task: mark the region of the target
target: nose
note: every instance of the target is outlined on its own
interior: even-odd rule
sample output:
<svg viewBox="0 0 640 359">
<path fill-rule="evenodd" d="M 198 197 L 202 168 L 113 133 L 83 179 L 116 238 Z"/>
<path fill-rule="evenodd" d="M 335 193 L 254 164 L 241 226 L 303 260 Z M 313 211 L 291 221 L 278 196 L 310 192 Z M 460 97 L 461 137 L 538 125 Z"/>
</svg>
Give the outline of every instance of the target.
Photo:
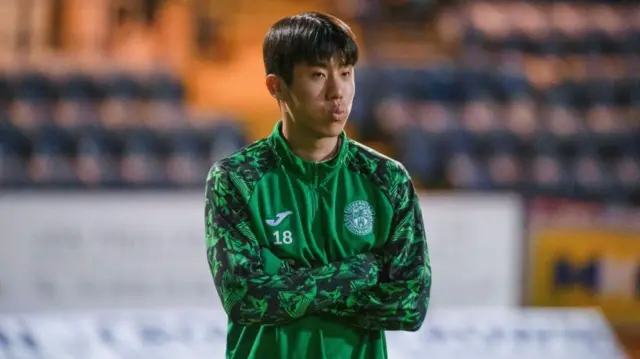
<svg viewBox="0 0 640 359">
<path fill-rule="evenodd" d="M 342 99 L 343 95 L 343 91 L 342 87 L 343 85 L 339 76 L 334 75 L 330 77 L 326 83 L 327 88 L 326 95 L 327 99 L 330 100 Z"/>
</svg>

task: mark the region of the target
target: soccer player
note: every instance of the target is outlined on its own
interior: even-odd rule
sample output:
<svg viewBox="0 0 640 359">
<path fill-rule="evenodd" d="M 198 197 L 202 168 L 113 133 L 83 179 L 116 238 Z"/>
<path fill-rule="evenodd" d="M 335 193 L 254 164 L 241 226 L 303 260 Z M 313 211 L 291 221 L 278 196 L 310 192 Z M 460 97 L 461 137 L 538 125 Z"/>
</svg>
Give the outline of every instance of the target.
<svg viewBox="0 0 640 359">
<path fill-rule="evenodd" d="M 272 134 L 213 164 L 207 178 L 205 207 L 207 256 L 216 288 L 228 317 L 226 357 L 234 359 L 381 359 L 387 356 L 384 330 L 417 331 L 424 321 L 430 297 L 431 268 L 418 198 L 409 176 L 401 164 L 347 138 L 344 129 L 355 93 L 354 68 L 358 60 L 358 48 L 349 27 L 337 18 L 319 13 L 311 12 L 284 18 L 276 22 L 267 33 L 263 45 L 267 89 L 279 104 L 282 118 L 275 126 Z"/>
</svg>

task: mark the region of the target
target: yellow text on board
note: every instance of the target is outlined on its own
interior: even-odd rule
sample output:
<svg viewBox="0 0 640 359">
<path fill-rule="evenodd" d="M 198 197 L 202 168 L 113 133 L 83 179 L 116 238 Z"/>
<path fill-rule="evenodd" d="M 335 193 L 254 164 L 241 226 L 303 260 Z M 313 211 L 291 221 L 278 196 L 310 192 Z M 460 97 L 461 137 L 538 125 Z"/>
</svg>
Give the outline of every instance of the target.
<svg viewBox="0 0 640 359">
<path fill-rule="evenodd" d="M 605 229 L 549 229 L 539 231 L 533 235 L 531 244 L 532 266 L 532 305 L 566 307 L 580 306 L 599 307 L 613 324 L 640 324 L 640 233 L 626 233 Z"/>
</svg>

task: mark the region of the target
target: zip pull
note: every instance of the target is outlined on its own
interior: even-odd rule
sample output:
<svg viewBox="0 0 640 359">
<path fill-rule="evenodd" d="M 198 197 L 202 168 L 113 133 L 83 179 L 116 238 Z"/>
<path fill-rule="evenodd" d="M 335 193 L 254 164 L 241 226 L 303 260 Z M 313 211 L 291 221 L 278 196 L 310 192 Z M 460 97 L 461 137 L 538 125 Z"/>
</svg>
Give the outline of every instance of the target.
<svg viewBox="0 0 640 359">
<path fill-rule="evenodd" d="M 312 183 L 311 183 L 313 188 L 316 189 L 318 188 L 319 182 L 318 168 L 319 164 L 315 164 L 315 162 L 312 166 Z"/>
</svg>

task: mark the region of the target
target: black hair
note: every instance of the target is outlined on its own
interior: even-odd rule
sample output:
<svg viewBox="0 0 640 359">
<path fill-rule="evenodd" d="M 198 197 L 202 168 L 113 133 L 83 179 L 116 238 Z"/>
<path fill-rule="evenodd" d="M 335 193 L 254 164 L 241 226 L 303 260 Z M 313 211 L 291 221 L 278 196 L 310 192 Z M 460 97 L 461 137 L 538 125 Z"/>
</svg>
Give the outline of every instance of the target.
<svg viewBox="0 0 640 359">
<path fill-rule="evenodd" d="M 263 59 L 267 75 L 274 74 L 283 78 L 286 84 L 290 85 L 293 79 L 293 69 L 295 65 L 302 63 L 313 65 L 322 65 L 330 61 L 333 57 L 337 57 L 342 66 L 354 66 L 358 60 L 358 49 L 354 35 L 348 26 L 341 20 L 331 15 L 315 12 L 306 12 L 300 14 L 283 18 L 272 25 L 265 37 L 263 44 Z"/>
</svg>

